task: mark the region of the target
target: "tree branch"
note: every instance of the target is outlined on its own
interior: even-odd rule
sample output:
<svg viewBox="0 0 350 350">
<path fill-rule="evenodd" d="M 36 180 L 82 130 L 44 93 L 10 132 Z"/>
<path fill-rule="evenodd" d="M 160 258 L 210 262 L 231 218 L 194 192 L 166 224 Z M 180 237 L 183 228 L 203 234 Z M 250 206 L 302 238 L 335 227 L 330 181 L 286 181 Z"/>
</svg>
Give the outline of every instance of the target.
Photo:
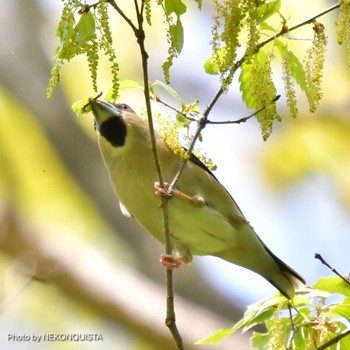
<svg viewBox="0 0 350 350">
<path fill-rule="evenodd" d="M 333 345 L 337 343 L 343 338 L 349 335 L 350 335 L 350 329 L 344 331 L 330 340 L 324 344 L 316 348 L 318 349 L 315 350 L 324 350 Z"/>
<path fill-rule="evenodd" d="M 164 189 L 164 182 L 157 149 L 155 135 L 150 98 L 148 67 L 148 54 L 145 47 L 145 35 L 143 27 L 143 13 L 144 2 L 142 1 L 141 9 L 139 8 L 137 0 L 134 0 L 136 16 L 137 16 L 137 28 L 132 22 L 117 5 L 114 0 L 110 0 L 109 2 L 129 25 L 132 29 L 139 45 L 142 64 L 144 90 L 144 94 L 148 121 L 150 134 L 151 144 L 156 172 L 160 186 Z M 176 321 L 174 303 L 174 297 L 173 274 L 172 270 L 166 270 L 166 288 L 167 292 L 166 313 L 166 318 L 165 323 L 170 330 L 178 350 L 184 349 L 182 338 L 177 328 Z M 164 241 L 166 254 L 171 255 L 172 253 L 172 246 L 169 229 L 168 201 L 170 197 L 161 196 L 161 206 L 163 221 Z"/>
<path fill-rule="evenodd" d="M 342 275 L 334 268 L 324 259 L 320 253 L 315 253 L 315 259 L 317 259 L 321 261 L 321 263 L 328 267 L 332 272 L 338 276 L 345 282 L 350 285 L 350 279 L 345 277 Z"/>
</svg>

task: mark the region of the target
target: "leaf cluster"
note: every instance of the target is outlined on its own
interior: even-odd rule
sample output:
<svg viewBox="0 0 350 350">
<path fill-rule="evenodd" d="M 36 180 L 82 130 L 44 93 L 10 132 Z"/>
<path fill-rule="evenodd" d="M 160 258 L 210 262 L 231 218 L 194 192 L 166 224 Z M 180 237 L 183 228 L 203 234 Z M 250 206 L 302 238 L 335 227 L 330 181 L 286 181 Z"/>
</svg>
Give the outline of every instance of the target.
<svg viewBox="0 0 350 350">
<path fill-rule="evenodd" d="M 325 348 L 333 350 L 350 348 L 350 337 L 348 333 L 350 317 L 350 285 L 339 277 L 322 278 L 314 285 L 314 289 L 308 288 L 299 292 L 291 304 L 283 297 L 278 294 L 248 307 L 242 319 L 231 328 L 219 330 L 209 337 L 198 342 L 198 344 L 216 344 L 237 330 L 248 331 L 259 325 L 263 325 L 267 328 L 265 332 L 254 331 L 251 340 L 251 344 L 254 349 L 278 350 L 296 350 L 300 349 L 315 350 Z M 331 294 L 339 294 L 341 300 L 337 302 L 332 302 Z"/>
<path fill-rule="evenodd" d="M 52 96 L 55 86 L 60 82 L 60 69 L 64 62 L 70 60 L 79 55 L 86 54 L 91 78 L 94 91 L 97 92 L 97 73 L 99 58 L 99 51 L 102 50 L 108 58 L 111 64 L 113 94 L 115 98 L 118 93 L 118 75 L 119 67 L 113 47 L 113 39 L 109 24 L 109 19 L 107 11 L 108 2 L 104 1 L 100 1 L 93 5 L 87 5 L 77 0 L 66 0 L 62 11 L 61 18 L 56 31 L 56 35 L 60 40 L 60 44 L 56 50 L 56 55 L 55 64 L 51 72 L 51 77 L 47 91 L 48 98 Z"/>
<path fill-rule="evenodd" d="M 277 91 L 274 74 L 276 70 L 272 63 L 280 61 L 287 104 L 291 117 L 298 116 L 296 85 L 304 92 L 308 99 L 311 113 L 315 111 L 322 97 L 322 80 L 327 40 L 324 26 L 314 19 L 293 27 L 289 27 L 286 19 L 281 12 L 281 0 L 215 0 L 211 42 L 213 53 L 204 64 L 205 73 L 220 76 L 221 88 L 214 99 L 214 105 L 222 93 L 228 92 L 236 72 L 240 70 L 238 81 L 243 100 L 248 107 L 260 112 L 255 115 L 261 127 L 263 139 L 267 139 L 271 133 L 274 121 L 281 121 L 276 104 Z M 145 35 L 145 33 L 137 33 L 137 29 L 113 0 L 101 0 L 90 6 L 77 0 L 64 0 L 64 6 L 56 34 L 61 41 L 56 51 L 56 58 L 48 90 L 48 96 L 52 95 L 54 87 L 60 82 L 60 69 L 65 61 L 69 61 L 77 55 L 86 54 L 94 91 L 97 91 L 97 70 L 100 50 L 104 52 L 111 63 L 113 98 L 117 99 L 119 86 L 118 77 L 119 68 L 115 52 L 112 46 L 113 42 L 108 19 L 107 7 L 111 4 L 130 25 L 137 35 Z M 157 0 L 152 6 L 158 6 L 163 9 L 166 28 L 166 35 L 169 46 L 168 57 L 162 66 L 166 84 L 170 85 L 170 69 L 174 60 L 182 51 L 184 44 L 184 29 L 182 18 L 187 12 L 187 4 L 182 0 Z M 314 30 L 309 34 L 314 36 L 310 47 L 306 52 L 303 61 L 287 46 L 291 40 L 290 31 L 302 25 L 308 25 Z M 340 10 L 337 25 L 337 38 L 339 43 L 345 43 L 348 53 L 350 46 L 350 26 L 348 25 L 350 16 L 350 0 L 339 1 Z M 141 13 L 148 26 L 152 24 L 151 17 L 152 13 L 151 1 L 141 0 Z M 202 6 L 202 0 L 195 0 L 200 10 Z M 177 118 L 182 118 L 178 113 Z"/>
</svg>

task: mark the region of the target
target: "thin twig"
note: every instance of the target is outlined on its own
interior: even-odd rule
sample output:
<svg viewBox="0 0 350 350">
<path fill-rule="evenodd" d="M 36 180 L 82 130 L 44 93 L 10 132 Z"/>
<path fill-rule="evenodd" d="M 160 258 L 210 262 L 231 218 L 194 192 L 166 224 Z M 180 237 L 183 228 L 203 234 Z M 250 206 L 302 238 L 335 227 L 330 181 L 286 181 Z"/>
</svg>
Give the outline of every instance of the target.
<svg viewBox="0 0 350 350">
<path fill-rule="evenodd" d="M 281 96 L 282 95 L 278 95 L 267 105 L 262 107 L 253 113 L 245 117 L 239 118 L 241 119 L 222 121 L 214 121 L 208 120 L 207 119 L 206 124 L 218 125 L 227 124 L 239 124 L 247 121 L 265 109 L 271 104 L 276 102 Z"/>
<path fill-rule="evenodd" d="M 315 253 L 315 259 L 317 259 L 321 261 L 321 263 L 328 267 L 332 272 L 338 276 L 344 281 L 348 284 L 350 284 L 350 280 L 342 275 L 334 268 L 322 257 L 320 253 Z"/>
<path fill-rule="evenodd" d="M 134 32 L 135 33 L 137 32 L 137 28 L 133 23 L 125 14 L 121 9 L 115 2 L 115 0 L 106 0 L 106 2 L 110 3 L 110 4 L 118 13 L 128 24 L 132 29 Z"/>
<path fill-rule="evenodd" d="M 143 9 L 144 7 L 143 2 L 140 10 L 139 8 L 137 0 L 134 0 L 135 8 L 137 19 L 137 25 L 136 27 L 113 0 L 109 0 L 109 2 L 129 25 L 133 30 L 139 46 L 141 55 L 144 86 L 144 94 L 150 133 L 151 144 L 156 172 L 160 186 L 164 188 L 164 183 L 156 142 L 150 99 L 149 81 L 148 72 L 148 54 L 145 47 L 145 34 L 143 28 Z M 174 302 L 173 272 L 167 269 L 166 274 L 167 301 L 166 303 L 166 318 L 165 323 L 168 327 L 172 335 L 178 350 L 184 350 L 183 341 L 176 324 Z M 169 227 L 168 204 L 169 198 L 162 196 L 161 199 L 161 206 L 163 221 L 164 238 L 166 254 L 172 254 L 172 245 L 170 237 Z"/>
<path fill-rule="evenodd" d="M 187 151 L 187 157 L 183 159 L 177 172 L 168 189 L 170 192 L 174 188 L 180 176 L 185 168 L 188 161 L 189 160 L 194 148 L 196 142 L 206 125 L 205 121 L 202 117 L 197 123 L 197 129 L 193 136 Z"/>
<path fill-rule="evenodd" d="M 155 100 L 155 102 L 159 102 L 160 103 L 169 109 L 170 109 L 178 114 L 182 115 L 185 118 L 191 121 L 197 121 L 197 119 L 189 116 L 188 113 L 183 112 L 178 109 L 177 108 L 172 106 L 161 99 L 159 96 L 155 95 L 151 95 L 151 99 Z M 196 112 L 190 112 L 194 114 L 196 113 L 197 115 L 200 113 Z"/>
<path fill-rule="evenodd" d="M 324 344 L 316 348 L 316 350 L 324 350 L 340 341 L 343 338 L 349 335 L 350 335 L 350 329 L 347 329 Z"/>
</svg>

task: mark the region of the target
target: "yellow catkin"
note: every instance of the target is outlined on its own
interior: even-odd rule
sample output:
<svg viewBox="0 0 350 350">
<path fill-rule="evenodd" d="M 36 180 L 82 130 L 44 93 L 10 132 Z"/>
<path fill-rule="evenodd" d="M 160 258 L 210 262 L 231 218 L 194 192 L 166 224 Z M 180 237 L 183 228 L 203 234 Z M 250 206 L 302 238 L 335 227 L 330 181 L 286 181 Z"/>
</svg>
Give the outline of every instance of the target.
<svg viewBox="0 0 350 350">
<path fill-rule="evenodd" d="M 315 112 L 323 95 L 322 86 L 322 81 L 325 57 L 327 42 L 327 38 L 324 27 L 320 22 L 315 22 L 313 27 L 314 31 L 314 37 L 311 48 L 307 50 L 304 61 L 305 74 L 306 86 L 306 94 L 308 99 L 311 112 Z"/>
<path fill-rule="evenodd" d="M 282 56 L 282 71 L 283 75 L 282 76 L 284 83 L 285 92 L 287 100 L 287 105 L 289 109 L 291 115 L 294 119 L 297 116 L 298 112 L 296 96 L 294 83 L 292 75 L 291 58 L 290 54 L 286 53 L 288 54 Z"/>
<path fill-rule="evenodd" d="M 262 60 L 258 57 L 265 57 L 260 55 L 255 55 L 255 57 L 252 61 L 253 66 L 251 88 L 256 100 L 256 109 L 258 110 L 265 107 L 262 111 L 258 113 L 256 117 L 261 127 L 263 139 L 266 140 L 270 135 L 272 131 L 273 123 L 275 119 L 279 120 L 276 108 L 276 104 L 271 102 L 275 99 L 277 94 L 275 86 L 272 79 L 272 72 L 269 59 L 268 57 Z"/>
<path fill-rule="evenodd" d="M 242 27 L 245 14 L 242 10 L 242 0 L 215 0 L 214 3 L 215 10 L 214 23 L 212 30 L 213 39 L 211 41 L 215 63 L 221 76 L 222 85 L 225 90 L 230 83 L 227 79 L 226 74 L 232 66 L 232 64 L 236 58 L 237 54 L 237 49 L 240 45 L 239 38 L 239 34 Z"/>
<path fill-rule="evenodd" d="M 87 45 L 86 48 L 86 52 L 88 63 L 88 65 L 93 85 L 93 88 L 96 93 L 98 89 L 97 86 L 97 72 L 99 56 L 98 53 L 98 47 L 97 38 L 95 35 Z"/>
<path fill-rule="evenodd" d="M 346 53 L 346 61 L 348 66 L 350 66 L 350 0 L 341 0 L 339 1 L 340 7 L 340 9 L 338 18 L 336 22 L 336 26 L 337 40 L 339 44 L 344 44 Z"/>
<path fill-rule="evenodd" d="M 100 40 L 100 46 L 104 51 L 108 59 L 111 64 L 112 82 L 112 97 L 117 98 L 119 90 L 119 79 L 118 75 L 119 71 L 119 64 L 118 64 L 115 51 L 113 47 L 113 41 L 109 23 L 109 18 L 107 8 L 107 3 L 103 1 L 98 4 L 97 11 L 99 18 L 99 22 L 101 26 L 102 34 Z"/>
</svg>

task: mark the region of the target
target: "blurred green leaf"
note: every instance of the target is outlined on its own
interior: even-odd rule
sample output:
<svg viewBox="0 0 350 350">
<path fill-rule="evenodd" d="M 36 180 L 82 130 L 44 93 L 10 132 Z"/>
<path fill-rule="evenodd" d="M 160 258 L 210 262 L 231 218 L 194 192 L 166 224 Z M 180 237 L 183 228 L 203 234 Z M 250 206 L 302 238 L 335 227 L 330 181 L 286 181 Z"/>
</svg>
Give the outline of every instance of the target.
<svg viewBox="0 0 350 350">
<path fill-rule="evenodd" d="M 276 39 L 275 43 L 280 52 L 281 56 L 289 55 L 288 56 L 288 62 L 290 66 L 292 74 L 293 77 L 302 90 L 305 91 L 306 87 L 305 76 L 305 72 L 303 66 L 296 55 L 292 52 L 293 51 L 288 50 L 287 46 L 280 40 Z"/>
<path fill-rule="evenodd" d="M 256 96 L 251 89 L 251 82 L 253 78 L 254 70 L 254 66 L 250 61 L 246 61 L 241 66 L 241 72 L 239 76 L 240 90 L 242 93 L 242 97 L 248 108 L 257 108 L 257 103 Z M 252 57 L 252 60 L 255 60 L 255 64 L 263 65 L 267 62 L 267 57 L 263 50 L 259 50 L 259 52 Z"/>
<path fill-rule="evenodd" d="M 198 341 L 194 344 L 200 345 L 209 344 L 216 344 L 221 341 L 234 332 L 235 331 L 231 328 L 227 328 L 229 329 L 220 329 L 210 336 L 204 339 Z"/>
<path fill-rule="evenodd" d="M 215 75 L 219 74 L 219 68 L 217 64 L 215 62 L 215 55 L 212 55 L 205 61 L 204 66 L 205 72 L 211 75 Z"/>
<path fill-rule="evenodd" d="M 120 80 L 119 83 L 119 88 L 118 95 L 115 99 L 113 94 L 114 92 L 113 87 L 109 89 L 105 97 L 106 102 L 107 101 L 114 101 L 134 92 L 135 90 L 140 88 L 141 89 L 144 87 L 137 82 L 137 81 L 129 79 L 124 79 L 126 80 Z"/>
<path fill-rule="evenodd" d="M 341 277 L 335 276 L 331 276 L 333 277 L 326 277 L 320 278 L 317 282 L 313 287 L 330 293 L 340 293 L 346 296 L 350 297 L 350 285 L 340 278 Z"/>
<path fill-rule="evenodd" d="M 179 53 L 182 51 L 184 40 L 184 34 L 183 27 L 181 21 L 178 17 L 175 25 L 170 25 L 169 30 L 173 45 L 177 52 Z"/>
<path fill-rule="evenodd" d="M 172 14 L 173 13 L 175 13 L 177 17 L 178 17 L 185 13 L 187 8 L 185 4 L 180 0 L 165 0 L 164 4 L 165 6 L 165 12 L 168 16 Z"/>
<path fill-rule="evenodd" d="M 179 94 L 169 85 L 162 82 L 158 80 L 156 80 L 153 84 L 152 82 L 151 89 L 154 94 L 154 88 L 155 86 L 159 86 L 161 87 L 168 92 L 168 93 L 179 101 L 181 105 L 181 110 L 185 109 L 186 105 L 185 103 Z"/>
<path fill-rule="evenodd" d="M 264 4 L 265 5 L 260 6 L 252 13 L 252 17 L 256 19 L 258 24 L 265 22 L 268 18 L 275 14 L 279 12 L 281 7 L 281 1 L 279 0 L 274 0 L 276 1 L 271 1 Z"/>
<path fill-rule="evenodd" d="M 95 19 L 93 15 L 90 11 L 87 12 L 82 14 L 79 21 L 76 26 L 75 29 L 75 41 L 77 45 L 84 45 L 84 44 L 95 36 L 96 27 L 95 23 Z"/>
<path fill-rule="evenodd" d="M 91 111 L 91 107 L 88 99 L 77 100 L 72 106 L 72 109 L 77 116 L 81 116 Z"/>
</svg>

